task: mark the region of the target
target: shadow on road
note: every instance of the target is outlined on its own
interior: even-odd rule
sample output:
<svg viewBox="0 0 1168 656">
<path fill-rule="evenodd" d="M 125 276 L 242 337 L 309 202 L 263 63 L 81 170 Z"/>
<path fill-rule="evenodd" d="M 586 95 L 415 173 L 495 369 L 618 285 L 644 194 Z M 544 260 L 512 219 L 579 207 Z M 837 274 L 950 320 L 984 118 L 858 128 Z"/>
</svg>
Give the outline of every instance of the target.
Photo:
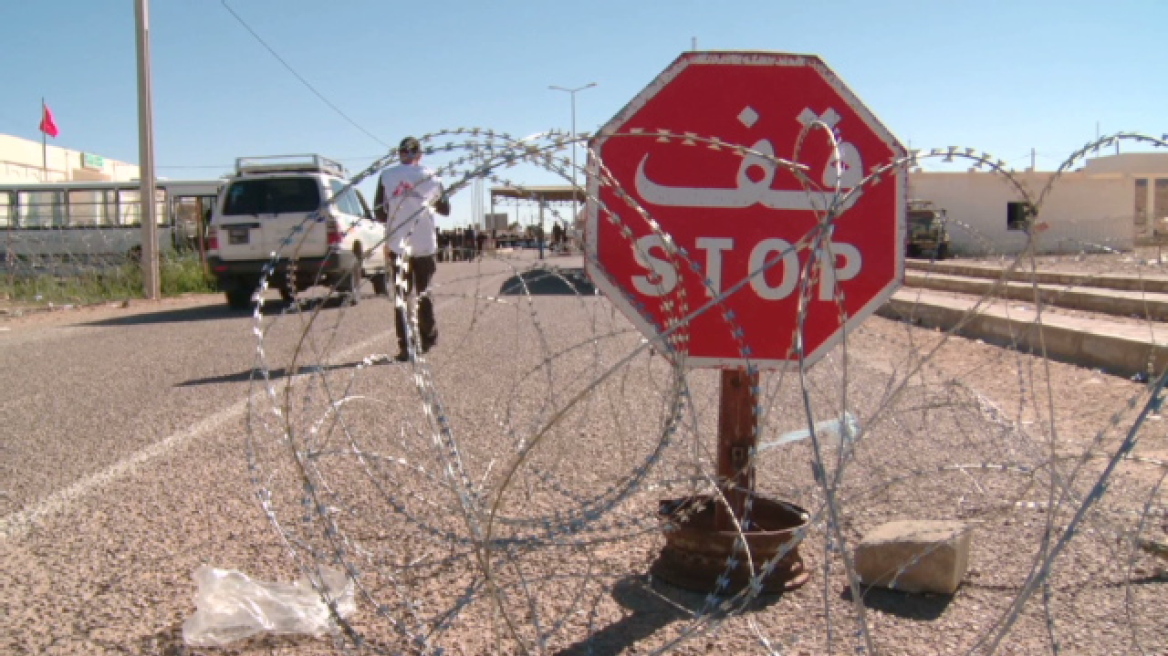
<svg viewBox="0 0 1168 656">
<path fill-rule="evenodd" d="M 219 652 L 217 647 L 201 648 L 193 648 L 185 643 L 182 623 L 177 623 L 154 633 L 140 637 L 137 641 L 138 650 L 133 653 L 152 654 L 163 656 L 195 656 L 203 654 L 229 653 L 236 654 L 245 649 L 250 653 L 284 653 L 301 646 L 307 641 L 304 635 L 279 635 L 263 633 L 232 643 L 226 647 L 230 652 Z M 109 650 L 113 652 L 129 653 L 125 645 L 109 644 Z"/>
<path fill-rule="evenodd" d="M 221 320 L 251 317 L 255 308 L 244 310 L 234 310 L 222 304 L 143 313 L 99 320 L 81 324 L 92 326 L 122 326 Z M 300 300 L 296 304 L 286 303 L 279 300 L 265 299 L 262 309 L 262 316 L 275 316 L 288 312 L 309 312 L 319 309 L 325 310 L 340 308 L 348 303 L 341 295 Z M 361 299 L 374 298 L 373 295 L 363 295 Z"/>
<path fill-rule="evenodd" d="M 865 607 L 909 620 L 929 621 L 938 619 L 953 600 L 952 595 L 908 593 L 875 586 L 863 588 L 863 602 Z M 851 587 L 846 587 L 841 595 L 842 600 L 852 601 Z"/>
<path fill-rule="evenodd" d="M 600 627 L 586 638 L 556 653 L 556 656 L 604 656 L 624 653 L 631 647 L 672 623 L 691 619 L 703 612 L 711 612 L 706 608 L 707 594 L 689 592 L 654 579 L 651 583 L 645 576 L 630 576 L 617 581 L 612 590 L 613 599 L 630 613 L 618 621 L 605 627 Z M 782 594 L 767 594 L 750 601 L 747 610 L 753 611 L 763 610 L 781 599 Z"/>
<path fill-rule="evenodd" d="M 560 268 L 555 266 L 548 268 L 536 268 L 522 272 L 507 279 L 501 286 L 499 295 L 546 295 L 595 296 L 597 292 L 593 284 L 581 268 Z"/>
<path fill-rule="evenodd" d="M 383 365 L 402 364 L 409 366 L 409 363 L 398 363 L 388 357 L 367 363 L 363 360 L 331 365 L 307 365 L 296 367 L 291 373 L 284 367 L 267 370 L 267 375 L 270 380 L 276 380 L 290 376 L 320 374 L 339 370 L 352 369 L 362 365 L 377 366 Z M 251 369 L 237 373 L 198 379 L 193 379 L 176 384 L 175 387 L 190 387 L 203 385 L 251 381 L 254 378 L 264 378 L 264 372 L 259 369 Z"/>
</svg>

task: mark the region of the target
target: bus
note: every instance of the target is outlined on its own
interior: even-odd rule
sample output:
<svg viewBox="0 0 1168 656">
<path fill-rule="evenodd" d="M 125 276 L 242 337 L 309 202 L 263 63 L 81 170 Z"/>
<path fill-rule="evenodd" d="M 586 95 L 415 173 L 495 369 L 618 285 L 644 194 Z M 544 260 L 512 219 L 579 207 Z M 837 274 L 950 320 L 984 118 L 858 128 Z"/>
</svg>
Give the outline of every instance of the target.
<svg viewBox="0 0 1168 656">
<path fill-rule="evenodd" d="M 139 181 L 0 184 L 0 265 L 9 270 L 30 266 L 36 268 L 117 266 L 141 255 L 142 207 Z M 155 199 L 160 253 L 170 250 L 205 253 L 206 224 L 224 180 L 184 181 L 159 180 L 156 184 Z"/>
</svg>

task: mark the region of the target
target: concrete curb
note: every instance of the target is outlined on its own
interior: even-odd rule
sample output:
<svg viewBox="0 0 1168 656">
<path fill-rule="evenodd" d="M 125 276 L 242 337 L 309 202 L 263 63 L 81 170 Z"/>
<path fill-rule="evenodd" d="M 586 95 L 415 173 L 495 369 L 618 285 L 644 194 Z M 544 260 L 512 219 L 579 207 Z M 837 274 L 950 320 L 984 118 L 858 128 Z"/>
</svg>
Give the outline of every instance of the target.
<svg viewBox="0 0 1168 656">
<path fill-rule="evenodd" d="M 1097 287 L 1116 290 L 1148 292 L 1168 294 L 1168 276 L 1152 275 L 1139 277 L 1109 274 L 1098 275 L 1078 273 L 1028 270 L 1024 262 L 1008 274 L 1004 265 L 988 265 L 957 262 L 906 260 L 906 272 L 910 270 L 930 273 L 1019 282 L 1087 287 Z"/>
<path fill-rule="evenodd" d="M 1162 335 L 1155 335 L 1155 325 L 1138 325 L 1102 320 L 1090 320 L 1045 314 L 1040 316 L 1031 308 L 1011 307 L 998 300 L 979 306 L 978 299 L 953 298 L 915 289 L 902 289 L 877 311 L 877 315 L 890 319 L 941 330 L 1027 353 L 1046 356 L 1054 360 L 1101 370 L 1107 373 L 1127 377 L 1144 377 L 1162 371 L 1168 363 L 1168 330 Z"/>
<path fill-rule="evenodd" d="M 1094 287 L 1085 289 L 1070 286 L 1025 282 L 1011 282 L 981 278 L 960 277 L 955 275 L 906 271 L 905 284 L 911 287 L 1009 299 L 1033 303 L 1038 299 L 1046 305 L 1091 312 L 1159 321 L 1168 321 L 1168 294 L 1145 291 L 1132 291 Z"/>
</svg>

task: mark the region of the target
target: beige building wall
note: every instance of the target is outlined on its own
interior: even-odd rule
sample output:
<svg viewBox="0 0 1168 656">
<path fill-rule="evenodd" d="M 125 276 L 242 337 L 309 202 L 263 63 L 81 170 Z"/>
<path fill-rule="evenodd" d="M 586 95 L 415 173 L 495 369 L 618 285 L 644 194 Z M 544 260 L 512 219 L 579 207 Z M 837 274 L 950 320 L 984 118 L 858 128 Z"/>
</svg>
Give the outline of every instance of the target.
<svg viewBox="0 0 1168 656">
<path fill-rule="evenodd" d="M 1162 177 L 1168 177 L 1168 154 L 1157 152 L 1149 152 L 1147 153 L 1128 153 L 1096 158 L 1088 160 L 1083 169 L 1086 173 L 1097 174 L 1116 173 L 1137 175 L 1137 176 L 1158 174 Z"/>
<path fill-rule="evenodd" d="M 139 166 L 114 160 L 90 153 L 58 147 L 49 142 L 42 155 L 42 143 L 9 135 L 0 134 L 0 183 L 57 182 L 82 181 L 127 181 L 137 179 L 139 175 Z"/>
<path fill-rule="evenodd" d="M 1168 153 L 1128 153 L 1105 158 L 1090 160 L 1084 170 L 1095 175 L 1116 175 L 1130 178 L 1133 186 L 1132 209 L 1136 243 L 1168 243 Z"/>
<path fill-rule="evenodd" d="M 1089 160 L 1082 169 L 1061 175 L 1042 200 L 1036 224 L 1043 228 L 1036 236 L 1036 248 L 1042 253 L 1096 252 L 1108 249 L 1129 250 L 1137 243 L 1168 237 L 1168 153 L 1129 153 Z M 1054 172 L 1028 171 L 1015 173 L 1014 177 L 1026 192 L 1028 198 L 1001 175 L 982 172 L 913 172 L 909 176 L 909 198 L 930 200 L 947 210 L 954 254 L 1016 254 L 1027 248 L 1027 232 L 1007 228 L 1007 207 L 1010 202 L 1036 201 L 1054 177 Z"/>
<path fill-rule="evenodd" d="M 1001 176 L 982 172 L 963 173 L 922 172 L 909 175 L 910 198 L 928 199 L 947 211 L 953 253 L 972 255 L 1018 254 L 1028 246 L 1028 235 L 1025 231 L 1009 229 L 1007 223 L 1008 204 L 1012 202 L 1035 201 L 1054 174 L 1041 172 L 1017 174 L 1017 178 L 1030 197 L 1028 198 Z M 1047 253 L 1093 252 L 1108 249 L 1129 250 L 1133 247 L 1134 227 L 1132 206 L 1133 182 L 1127 177 L 1094 177 L 1081 173 L 1070 173 L 1062 176 L 1043 199 L 1035 223 L 1045 228 L 1036 235 L 1038 252 Z"/>
</svg>

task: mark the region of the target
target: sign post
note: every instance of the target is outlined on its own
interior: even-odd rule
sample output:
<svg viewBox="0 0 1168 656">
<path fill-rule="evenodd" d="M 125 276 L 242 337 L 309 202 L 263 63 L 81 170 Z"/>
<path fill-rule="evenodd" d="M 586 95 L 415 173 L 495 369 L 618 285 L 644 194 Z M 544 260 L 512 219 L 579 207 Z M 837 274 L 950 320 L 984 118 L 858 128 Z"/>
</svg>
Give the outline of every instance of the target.
<svg viewBox="0 0 1168 656">
<path fill-rule="evenodd" d="M 748 495 L 754 488 L 755 473 L 752 453 L 757 444 L 758 416 L 756 410 L 758 403 L 756 391 L 759 384 L 759 373 L 739 369 L 724 369 L 721 373 L 717 460 L 717 477 L 722 481 L 725 503 L 715 505 L 715 528 L 719 531 L 735 531 L 735 522 L 746 518 L 745 509 Z"/>
<path fill-rule="evenodd" d="M 901 145 L 823 62 L 814 56 L 755 52 L 688 52 L 681 55 L 593 137 L 586 225 L 586 267 L 595 284 L 675 366 L 722 368 L 717 467 L 720 494 L 663 501 L 660 512 L 667 525 L 666 546 L 653 571 L 672 582 L 699 591 L 730 592 L 761 576 L 764 590 L 789 589 L 807 580 L 796 548 L 807 514 L 795 505 L 755 493 L 754 456 L 758 438 L 760 371 L 811 366 L 889 298 L 903 280 L 905 183 L 903 167 L 892 165 L 906 156 Z M 733 556 L 744 539 L 752 555 L 745 567 Z"/>
</svg>

